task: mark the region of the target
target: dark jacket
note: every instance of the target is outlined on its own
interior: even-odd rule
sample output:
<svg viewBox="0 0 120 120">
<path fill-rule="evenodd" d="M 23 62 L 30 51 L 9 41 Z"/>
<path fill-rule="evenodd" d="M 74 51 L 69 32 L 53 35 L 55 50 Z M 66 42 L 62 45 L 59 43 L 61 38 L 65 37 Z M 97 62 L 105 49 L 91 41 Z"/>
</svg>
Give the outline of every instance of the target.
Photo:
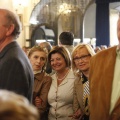
<svg viewBox="0 0 120 120">
<path fill-rule="evenodd" d="M 0 53 L 0 89 L 4 89 L 9 90 L 24 96 L 30 101 L 32 100 L 32 91 L 34 79 L 32 68 L 30 63 L 27 57 L 20 47 L 17 43 L 18 42 L 14 41 L 7 45 Z"/>
</svg>

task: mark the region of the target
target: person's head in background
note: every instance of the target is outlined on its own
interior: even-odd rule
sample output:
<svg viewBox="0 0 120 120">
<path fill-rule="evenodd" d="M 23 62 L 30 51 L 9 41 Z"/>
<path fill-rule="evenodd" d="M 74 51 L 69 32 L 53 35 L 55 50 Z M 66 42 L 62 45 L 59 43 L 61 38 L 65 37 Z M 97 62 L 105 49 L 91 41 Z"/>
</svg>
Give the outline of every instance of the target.
<svg viewBox="0 0 120 120">
<path fill-rule="evenodd" d="M 48 52 L 49 53 L 52 48 L 52 45 L 48 42 L 43 42 L 39 43 L 39 46 L 42 48 L 46 48 Z"/>
<path fill-rule="evenodd" d="M 52 48 L 52 45 L 48 42 L 43 42 L 39 43 L 39 46 L 43 48 L 44 50 L 44 47 L 47 51 L 47 53 L 49 53 Z M 46 73 L 50 74 L 51 72 L 52 74 L 52 69 L 49 63 L 47 63 L 46 68 Z M 47 54 L 47 55 L 48 55 L 49 54 Z"/>
<path fill-rule="evenodd" d="M 72 52 L 74 47 L 73 44 L 74 40 L 74 36 L 73 33 L 69 32 L 62 32 L 59 36 L 59 45 L 62 46 L 66 47 L 69 52 L 70 56 Z"/>
<path fill-rule="evenodd" d="M 94 48 L 95 53 L 97 53 L 101 51 L 101 48 L 98 46 L 96 46 L 95 50 Z"/>
<path fill-rule="evenodd" d="M 5 90 L 0 90 L 0 120 L 39 120 L 39 115 L 37 109 L 31 104 L 29 102 L 26 98 L 13 92 L 12 92 Z"/>
<path fill-rule="evenodd" d="M 107 49 L 107 46 L 106 45 L 102 45 L 100 46 L 101 50 L 103 50 Z"/>
<path fill-rule="evenodd" d="M 27 56 L 30 48 L 25 46 L 22 47 L 22 48 L 23 52 L 24 51 Z"/>
<path fill-rule="evenodd" d="M 59 44 L 62 45 L 73 45 L 74 37 L 73 33 L 71 32 L 62 32 L 59 36 Z"/>
<path fill-rule="evenodd" d="M 28 54 L 28 57 L 32 66 L 34 72 L 43 71 L 44 71 L 46 66 L 47 60 L 47 50 L 43 48 L 42 48 L 39 46 L 35 46 L 31 48 Z"/>
</svg>

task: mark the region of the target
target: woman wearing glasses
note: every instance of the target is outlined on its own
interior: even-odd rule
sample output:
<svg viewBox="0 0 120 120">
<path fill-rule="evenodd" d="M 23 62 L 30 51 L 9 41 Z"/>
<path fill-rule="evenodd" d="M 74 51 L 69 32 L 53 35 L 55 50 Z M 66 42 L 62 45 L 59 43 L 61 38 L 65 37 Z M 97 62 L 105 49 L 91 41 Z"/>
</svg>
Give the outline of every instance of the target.
<svg viewBox="0 0 120 120">
<path fill-rule="evenodd" d="M 89 66 L 90 68 L 89 64 L 91 56 L 93 56 L 95 53 L 92 47 L 88 44 L 80 44 L 76 46 L 73 51 L 72 56 L 72 65 L 73 71 L 76 77 L 76 80 L 74 86 L 74 98 L 73 105 L 74 113 L 72 117 L 76 119 L 83 120 L 83 119 L 85 120 L 89 120 L 89 108 L 88 110 L 89 96 L 90 92 L 89 91 L 89 82 L 88 78 L 89 72 Z"/>
<path fill-rule="evenodd" d="M 34 75 L 34 81 L 33 96 L 33 104 L 38 108 L 40 116 L 40 120 L 45 120 L 47 116 L 46 114 L 48 113 L 46 111 L 47 107 L 47 99 L 48 93 L 52 80 L 52 78 L 48 75 L 47 75 L 45 71 L 45 67 L 47 62 L 47 55 L 46 50 L 42 48 L 39 46 L 35 46 L 31 48 L 28 54 L 29 59 L 33 69 Z"/>
</svg>

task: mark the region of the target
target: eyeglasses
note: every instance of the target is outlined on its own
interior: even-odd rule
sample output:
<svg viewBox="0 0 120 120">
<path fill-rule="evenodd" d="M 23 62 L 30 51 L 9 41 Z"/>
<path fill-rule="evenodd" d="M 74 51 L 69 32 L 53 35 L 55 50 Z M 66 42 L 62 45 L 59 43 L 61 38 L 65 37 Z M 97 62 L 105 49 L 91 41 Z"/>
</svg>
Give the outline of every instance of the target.
<svg viewBox="0 0 120 120">
<path fill-rule="evenodd" d="M 80 60 L 84 60 L 82 61 L 86 60 L 87 57 L 92 55 L 88 54 L 80 57 L 77 57 L 73 59 L 75 61 L 73 62 L 78 62 Z"/>
</svg>

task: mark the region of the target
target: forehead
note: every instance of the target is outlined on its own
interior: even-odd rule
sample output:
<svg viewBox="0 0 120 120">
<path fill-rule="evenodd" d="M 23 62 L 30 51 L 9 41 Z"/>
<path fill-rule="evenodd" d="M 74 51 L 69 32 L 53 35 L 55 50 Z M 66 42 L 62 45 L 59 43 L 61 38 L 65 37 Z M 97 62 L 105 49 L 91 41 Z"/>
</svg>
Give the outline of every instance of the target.
<svg viewBox="0 0 120 120">
<path fill-rule="evenodd" d="M 2 10 L 0 10 L 0 23 L 5 23 L 6 19 L 5 18 L 6 12 Z"/>
<path fill-rule="evenodd" d="M 33 55 L 44 56 L 46 56 L 46 53 L 43 51 L 35 51 L 31 54 Z"/>
<path fill-rule="evenodd" d="M 86 47 L 84 46 L 85 47 L 81 47 L 77 49 L 76 50 L 74 54 L 74 56 L 79 55 L 84 55 L 89 53 Z"/>
<path fill-rule="evenodd" d="M 59 53 L 53 53 L 52 55 L 51 53 L 51 58 L 62 57 L 64 57 Z"/>
</svg>

